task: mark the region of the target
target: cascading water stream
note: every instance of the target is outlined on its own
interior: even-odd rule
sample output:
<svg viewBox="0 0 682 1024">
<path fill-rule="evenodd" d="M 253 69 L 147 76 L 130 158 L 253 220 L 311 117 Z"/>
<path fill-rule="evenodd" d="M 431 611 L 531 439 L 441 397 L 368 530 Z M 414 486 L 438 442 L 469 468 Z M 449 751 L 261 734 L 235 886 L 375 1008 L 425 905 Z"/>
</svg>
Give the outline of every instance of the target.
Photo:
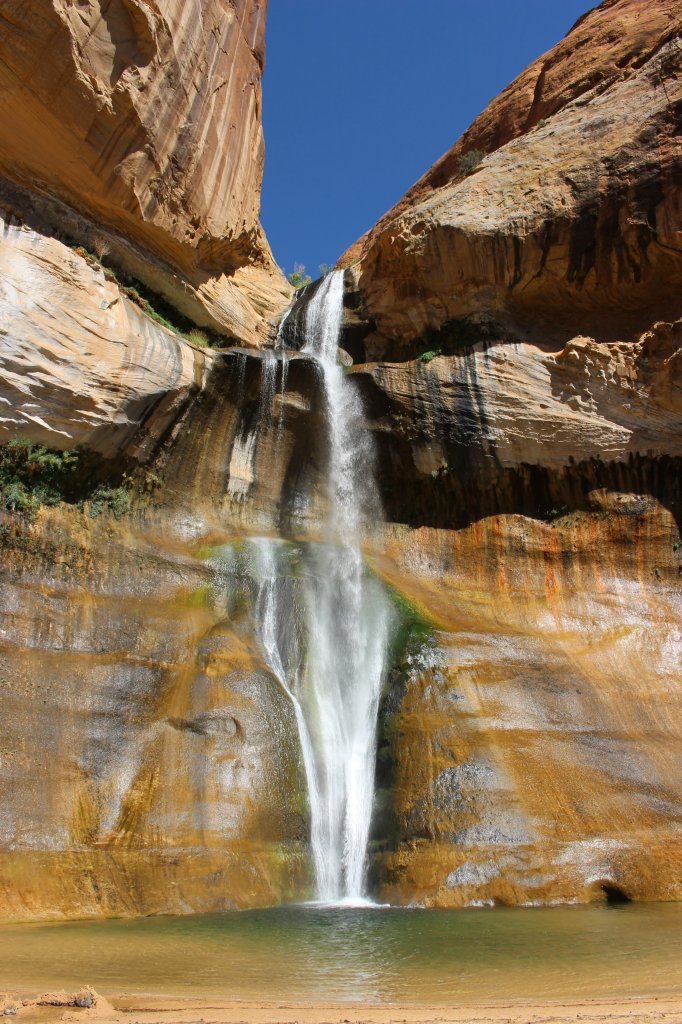
<svg viewBox="0 0 682 1024">
<path fill-rule="evenodd" d="M 343 305 L 343 272 L 328 274 L 307 307 L 304 352 L 316 361 L 324 390 L 328 436 L 328 461 L 325 484 L 327 508 L 322 541 L 295 544 L 264 538 L 250 539 L 252 578 L 257 581 L 256 608 L 257 631 L 268 663 L 294 704 L 308 789 L 311 817 L 311 843 L 318 900 L 329 903 L 363 901 L 365 890 L 366 856 L 373 802 L 377 715 L 391 625 L 391 603 L 379 582 L 365 572 L 360 544 L 363 530 L 381 514 L 374 479 L 374 453 L 359 397 L 336 360 Z M 264 365 L 264 382 L 271 389 L 270 374 Z"/>
</svg>

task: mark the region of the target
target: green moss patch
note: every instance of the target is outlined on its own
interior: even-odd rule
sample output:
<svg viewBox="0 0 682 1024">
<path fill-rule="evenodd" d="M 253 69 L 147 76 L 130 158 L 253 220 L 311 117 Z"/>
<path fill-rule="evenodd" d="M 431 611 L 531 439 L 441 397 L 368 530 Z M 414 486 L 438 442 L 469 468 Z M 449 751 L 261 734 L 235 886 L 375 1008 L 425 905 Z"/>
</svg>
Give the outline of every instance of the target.
<svg viewBox="0 0 682 1024">
<path fill-rule="evenodd" d="M 213 600 L 213 588 L 211 584 L 204 584 L 199 586 L 192 591 L 187 599 L 187 603 L 190 608 L 210 607 Z"/>
<path fill-rule="evenodd" d="M 372 854 L 376 855 L 387 849 L 395 849 L 399 841 L 400 833 L 393 802 L 395 775 L 394 753 L 396 721 L 404 698 L 411 669 L 421 653 L 432 641 L 434 626 L 417 604 L 393 587 L 385 585 L 395 610 L 394 625 L 388 656 L 389 667 L 378 713 L 375 794 L 370 850 Z"/>
</svg>

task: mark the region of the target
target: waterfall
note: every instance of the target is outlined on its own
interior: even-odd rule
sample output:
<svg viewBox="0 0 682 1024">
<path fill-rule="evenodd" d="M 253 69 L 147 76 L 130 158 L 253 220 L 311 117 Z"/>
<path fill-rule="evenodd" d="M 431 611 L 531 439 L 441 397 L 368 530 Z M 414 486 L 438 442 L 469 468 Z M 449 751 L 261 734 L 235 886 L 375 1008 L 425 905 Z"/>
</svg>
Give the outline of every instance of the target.
<svg viewBox="0 0 682 1024">
<path fill-rule="evenodd" d="M 276 445 L 278 452 L 281 448 L 284 431 L 285 413 L 285 397 L 288 379 L 289 359 L 286 351 L 282 351 L 281 358 L 281 379 L 279 395 L 280 395 L 280 405 L 277 424 Z"/>
<path fill-rule="evenodd" d="M 252 538 L 248 543 L 250 554 L 248 573 L 256 585 L 255 612 L 258 636 L 268 664 L 293 702 L 308 789 L 311 818 L 311 840 L 317 899 L 326 903 L 360 901 L 364 898 L 368 840 L 373 802 L 377 715 L 391 625 L 391 603 L 380 583 L 364 570 L 361 548 L 362 531 L 381 515 L 374 477 L 374 453 L 371 437 L 365 426 L 361 400 L 336 359 L 343 306 L 343 271 L 328 275 L 310 301 L 306 315 L 304 352 L 316 361 L 324 394 L 329 447 L 325 484 L 326 512 L 321 541 L 294 543 L 266 538 Z"/>
<path fill-rule="evenodd" d="M 358 532 L 366 525 L 380 517 L 381 510 L 374 481 L 374 450 L 371 437 L 364 424 L 364 413 L 359 395 L 346 379 L 343 368 L 338 361 L 338 342 L 343 310 L 343 271 L 334 271 L 326 277 L 307 307 L 305 325 L 305 344 L 302 351 L 314 357 L 322 373 L 326 399 L 329 436 L 329 460 L 327 476 L 327 497 L 328 503 L 327 536 L 330 541 L 342 544 L 360 565 L 361 556 L 358 541 Z"/>
<path fill-rule="evenodd" d="M 227 494 L 241 503 L 248 497 L 256 477 L 256 461 L 258 442 L 262 431 L 270 425 L 272 419 L 278 361 L 274 352 L 266 349 L 261 362 L 261 383 L 257 414 L 254 422 L 242 421 L 233 443 L 229 466 Z M 246 356 L 239 353 L 237 367 L 237 394 L 243 395 L 246 365 Z M 287 368 L 282 362 L 282 396 L 284 390 Z M 278 423 L 278 439 L 283 429 L 282 411 Z"/>
</svg>

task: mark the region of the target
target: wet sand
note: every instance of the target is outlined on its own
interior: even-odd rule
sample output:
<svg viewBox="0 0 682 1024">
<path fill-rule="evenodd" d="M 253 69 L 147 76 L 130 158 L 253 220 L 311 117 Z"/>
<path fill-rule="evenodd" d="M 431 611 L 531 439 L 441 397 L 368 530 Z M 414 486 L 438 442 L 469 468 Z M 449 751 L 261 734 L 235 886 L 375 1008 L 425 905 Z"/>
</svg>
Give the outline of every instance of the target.
<svg viewBox="0 0 682 1024">
<path fill-rule="evenodd" d="M 595 1024 L 682 1024 L 682 997 L 648 997 L 619 1000 L 587 1000 L 572 1002 L 549 1001 L 538 1003 L 492 1002 L 488 1005 L 456 1005 L 450 1007 L 439 1005 L 359 1004 L 327 1004 L 224 1001 L 212 999 L 175 999 L 168 997 L 116 996 L 106 999 L 94 993 L 93 1005 L 88 1008 L 75 1007 L 73 996 L 60 993 L 52 996 L 58 1004 L 40 1005 L 46 997 L 16 999 L 17 1015 L 4 1018 L 28 1024 L 54 1024 L 59 1021 L 105 1024 L 254 1024 L 450 1024 Z"/>
</svg>

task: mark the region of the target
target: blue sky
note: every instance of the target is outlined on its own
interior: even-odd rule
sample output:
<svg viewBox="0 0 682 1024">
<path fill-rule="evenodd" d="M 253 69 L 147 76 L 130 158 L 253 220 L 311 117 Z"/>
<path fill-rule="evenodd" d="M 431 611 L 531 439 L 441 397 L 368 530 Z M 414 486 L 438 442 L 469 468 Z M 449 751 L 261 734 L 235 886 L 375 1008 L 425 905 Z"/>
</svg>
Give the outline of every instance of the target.
<svg viewBox="0 0 682 1024">
<path fill-rule="evenodd" d="M 262 199 L 262 220 L 276 259 L 288 274 L 299 261 L 314 278 L 321 263 L 331 263 L 401 197 L 410 185 L 454 142 L 492 98 L 535 58 L 553 46 L 593 3 L 576 0 L 269 0 L 264 90 L 265 172 Z"/>
</svg>

